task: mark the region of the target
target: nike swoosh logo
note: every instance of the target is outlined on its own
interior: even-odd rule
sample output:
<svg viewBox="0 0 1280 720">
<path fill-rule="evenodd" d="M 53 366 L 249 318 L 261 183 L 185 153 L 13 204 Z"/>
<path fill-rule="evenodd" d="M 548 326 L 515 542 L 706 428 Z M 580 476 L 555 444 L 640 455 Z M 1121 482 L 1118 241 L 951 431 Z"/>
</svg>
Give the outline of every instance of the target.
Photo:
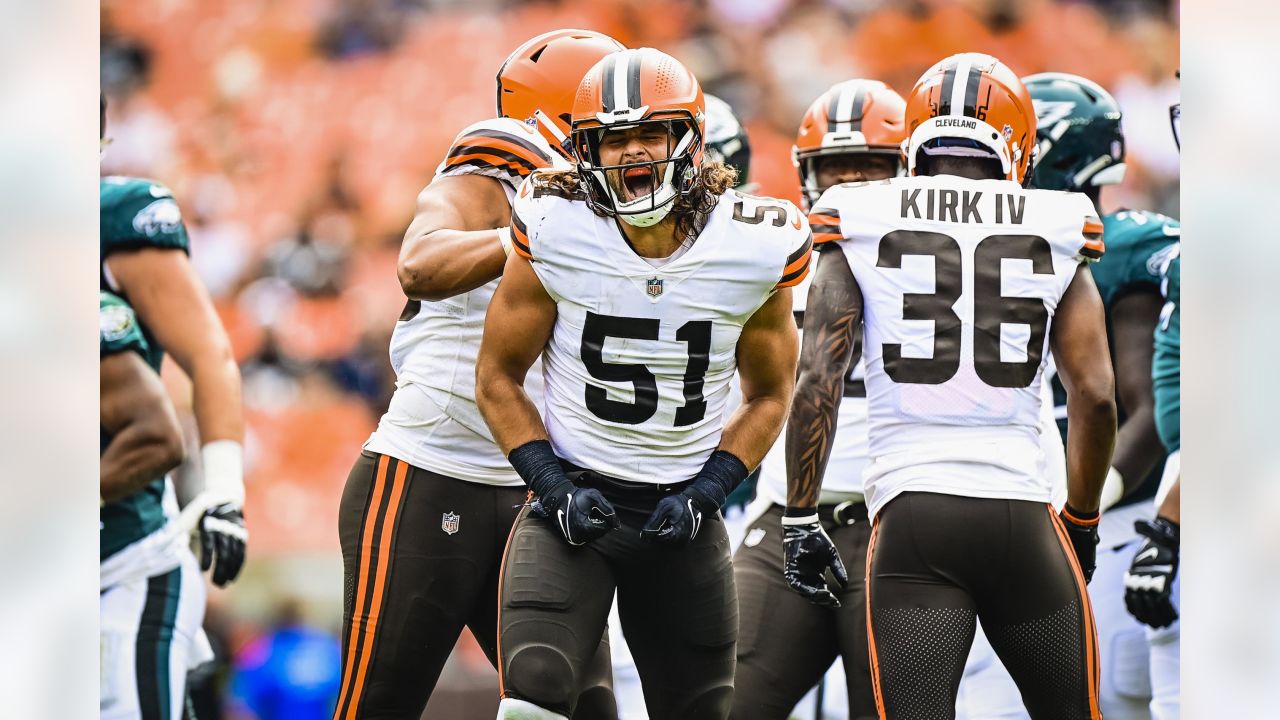
<svg viewBox="0 0 1280 720">
<path fill-rule="evenodd" d="M 796 229 L 800 229 L 802 225 L 801 220 L 798 216 L 792 225 Z"/>
<path fill-rule="evenodd" d="M 1159 556 L 1159 548 L 1151 547 L 1137 555 L 1134 559 L 1134 562 L 1140 562 L 1149 557 L 1153 558 Z"/>
</svg>

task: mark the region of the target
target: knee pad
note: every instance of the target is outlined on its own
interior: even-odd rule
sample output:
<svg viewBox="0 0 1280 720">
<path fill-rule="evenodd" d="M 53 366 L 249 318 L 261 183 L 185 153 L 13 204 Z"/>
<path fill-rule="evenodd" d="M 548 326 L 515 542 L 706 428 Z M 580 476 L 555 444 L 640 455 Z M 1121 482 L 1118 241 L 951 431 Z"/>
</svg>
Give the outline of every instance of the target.
<svg viewBox="0 0 1280 720">
<path fill-rule="evenodd" d="M 733 702 L 733 694 L 734 688 L 730 685 L 722 685 L 705 690 L 694 697 L 684 707 L 684 711 L 678 716 L 683 720 L 723 720 L 729 717 Z"/>
<path fill-rule="evenodd" d="M 579 694 L 572 718 L 584 720 L 617 720 L 619 716 L 616 699 L 612 690 L 608 687 L 598 685 L 586 689 Z"/>
<path fill-rule="evenodd" d="M 549 708 L 567 714 L 576 691 L 573 669 L 567 657 L 553 646 L 532 644 L 516 649 L 507 664 L 506 681 L 511 694 L 528 700 L 543 708 Z M 528 716 L 533 719 L 543 716 Z M 526 716 L 511 716 L 522 718 Z"/>
<path fill-rule="evenodd" d="M 564 716 L 550 711 L 526 701 L 514 698 L 503 698 L 500 703 L 496 720 L 569 720 Z"/>
</svg>

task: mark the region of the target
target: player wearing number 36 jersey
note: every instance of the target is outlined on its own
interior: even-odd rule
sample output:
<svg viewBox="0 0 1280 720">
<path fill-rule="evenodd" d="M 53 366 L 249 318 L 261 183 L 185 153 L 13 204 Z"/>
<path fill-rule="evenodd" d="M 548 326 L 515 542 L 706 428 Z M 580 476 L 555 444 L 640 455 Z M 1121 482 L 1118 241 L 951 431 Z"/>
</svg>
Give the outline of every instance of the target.
<svg viewBox="0 0 1280 720">
<path fill-rule="evenodd" d="M 794 383 L 797 343 L 789 288 L 806 277 L 812 240 L 801 212 L 789 203 L 731 191 L 735 173 L 719 162 L 703 161 L 704 99 L 694 75 L 667 54 L 646 47 L 611 54 L 586 73 L 575 100 L 571 136 L 579 163 L 575 172 L 536 173 L 522 184 L 512 209 L 513 249 L 487 317 L 477 368 L 477 399 L 486 421 L 536 501 L 518 517 L 507 547 L 499 594 L 500 718 L 564 717 L 574 709 L 568 692 L 605 625 L 616 587 L 622 630 L 633 655 L 651 718 L 727 718 L 732 704 L 737 612 L 729 544 L 719 510 L 779 434 Z M 543 360 L 546 412 L 541 415 L 522 389 L 525 374 L 540 354 Z M 744 402 L 726 422 L 724 405 L 737 370 Z"/>
<path fill-rule="evenodd" d="M 864 473 L 866 502 L 875 522 L 867 556 L 868 624 L 874 689 L 880 718 L 954 717 L 956 693 L 978 618 L 994 650 L 1010 671 L 1033 718 L 1097 718 L 1097 647 L 1085 584 L 1092 570 L 1099 498 L 1115 439 L 1115 407 L 1101 303 L 1087 264 L 1103 254 L 1102 227 L 1087 196 L 1022 188 L 1035 143 L 1035 113 L 1018 76 L 990 55 L 962 54 L 945 59 L 924 74 L 906 101 L 908 177 L 831 188 L 819 199 L 810 216 L 821 250 L 809 299 L 797 392 L 787 431 L 788 499 L 787 579 L 804 592 L 825 584 L 821 572 L 841 564 L 814 511 L 857 326 L 861 322 L 869 413 L 869 463 Z M 1069 392 L 1068 498 L 1061 516 L 1052 509 L 1053 486 L 1041 471 L 1040 422 L 1042 376 L 1050 347 Z"/>
</svg>

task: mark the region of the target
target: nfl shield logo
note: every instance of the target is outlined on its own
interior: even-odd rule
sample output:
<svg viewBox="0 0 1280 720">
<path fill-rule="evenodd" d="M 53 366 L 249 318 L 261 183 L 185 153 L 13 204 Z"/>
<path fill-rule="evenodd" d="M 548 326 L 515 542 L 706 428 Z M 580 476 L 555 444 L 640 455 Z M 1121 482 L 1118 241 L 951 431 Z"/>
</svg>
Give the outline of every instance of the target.
<svg viewBox="0 0 1280 720">
<path fill-rule="evenodd" d="M 450 535 L 457 533 L 459 529 L 460 521 L 460 516 L 453 512 L 447 512 L 442 515 L 442 530 Z"/>
<path fill-rule="evenodd" d="M 660 278 L 655 277 L 647 280 L 647 285 L 646 289 L 649 296 L 655 298 L 661 295 L 664 289 L 663 286 L 664 280 Z"/>
</svg>

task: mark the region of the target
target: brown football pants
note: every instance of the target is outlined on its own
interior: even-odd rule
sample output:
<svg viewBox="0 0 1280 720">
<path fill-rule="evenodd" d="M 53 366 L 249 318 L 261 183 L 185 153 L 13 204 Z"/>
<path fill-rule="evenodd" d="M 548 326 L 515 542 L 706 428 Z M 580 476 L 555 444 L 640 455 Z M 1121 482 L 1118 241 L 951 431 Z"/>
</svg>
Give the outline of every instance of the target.
<svg viewBox="0 0 1280 720">
<path fill-rule="evenodd" d="M 496 668 L 498 580 L 502 554 L 513 522 L 528 493 L 523 487 L 498 487 L 449 478 L 386 456 L 364 451 L 357 460 L 347 480 L 339 509 L 339 532 L 344 562 L 344 617 L 342 641 L 342 682 L 334 719 L 419 719 L 463 627 L 467 626 Z M 584 670 L 577 695 L 583 718 L 617 718 L 606 633 L 597 633 L 588 668 Z"/>
</svg>

